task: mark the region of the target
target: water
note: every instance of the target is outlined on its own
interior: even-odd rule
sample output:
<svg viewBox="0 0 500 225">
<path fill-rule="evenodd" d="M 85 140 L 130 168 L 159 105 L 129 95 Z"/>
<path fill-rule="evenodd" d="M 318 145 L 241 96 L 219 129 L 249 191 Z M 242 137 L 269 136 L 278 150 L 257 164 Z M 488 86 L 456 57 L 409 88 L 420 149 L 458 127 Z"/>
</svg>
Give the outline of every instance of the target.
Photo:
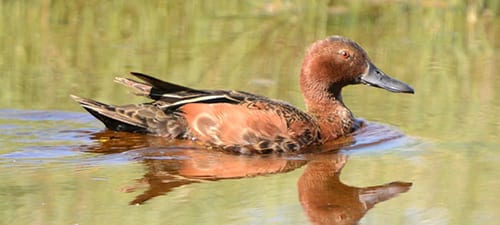
<svg viewBox="0 0 500 225">
<path fill-rule="evenodd" d="M 355 134 L 355 143 L 338 153 L 324 153 L 281 156 L 245 156 L 205 150 L 188 142 L 179 142 L 172 143 L 160 138 L 141 135 L 102 131 L 89 115 L 81 113 L 39 111 L 1 110 L 0 117 L 6 123 L 3 144 L 13 139 L 21 145 L 0 155 L 4 185 L 3 190 L 6 206 L 21 205 L 10 210 L 13 215 L 28 213 L 24 210 L 35 210 L 41 214 L 31 214 L 42 222 L 53 221 L 73 213 L 68 211 L 52 212 L 53 208 L 81 208 L 77 214 L 83 211 L 95 215 L 104 210 L 113 212 L 103 217 L 121 217 L 129 211 L 170 207 L 172 211 L 152 223 L 187 224 L 240 223 L 303 223 L 309 218 L 321 217 L 323 212 L 314 209 L 327 206 L 320 201 L 330 194 L 338 206 L 330 207 L 335 219 L 347 220 L 352 217 L 356 220 L 366 213 L 367 208 L 408 190 L 412 183 L 396 182 L 378 188 L 379 183 L 357 187 L 346 185 L 339 178 L 342 167 L 348 164 L 351 152 L 382 153 L 389 154 L 402 144 L 418 146 L 422 142 L 405 136 L 394 127 L 370 122 L 367 126 Z M 70 222 L 80 224 L 97 222 L 84 217 L 67 216 Z M 232 208 L 234 212 L 213 218 L 209 215 L 218 209 L 226 212 Z M 9 218 L 12 223 L 29 223 L 33 218 L 24 221 L 17 216 Z M 353 211 L 346 210 L 355 206 L 360 209 Z M 358 198 L 357 192 L 368 192 Z M 296 196 L 304 196 L 298 204 Z M 143 204 L 136 209 L 129 205 Z M 405 153 L 412 155 L 411 150 L 406 148 Z"/>
<path fill-rule="evenodd" d="M 1 2 L 0 62 L 2 87 L 0 95 L 0 220 L 2 224 L 141 224 L 319 224 L 332 224 L 359 220 L 359 224 L 499 224 L 500 209 L 498 205 L 500 126 L 498 118 L 500 110 L 498 68 L 498 3 L 489 0 L 486 4 L 455 2 L 438 4 L 378 2 L 348 3 L 263 1 L 259 2 L 159 2 L 137 3 L 117 1 L 110 3 L 35 1 L 35 2 Z M 402 95 L 360 85 L 344 89 L 344 101 L 355 115 L 366 120 L 369 126 L 329 147 L 343 146 L 340 151 L 286 156 L 240 156 L 206 150 L 189 142 L 164 140 L 160 138 L 104 131 L 103 126 L 69 98 L 70 93 L 118 104 L 143 101 L 112 82 L 114 76 L 126 76 L 127 71 L 142 71 L 181 84 L 201 88 L 239 89 L 281 99 L 303 108 L 302 98 L 298 86 L 298 72 L 305 48 L 313 41 L 332 34 L 340 34 L 358 41 L 383 71 L 412 85 L 416 91 L 416 95 Z"/>
</svg>

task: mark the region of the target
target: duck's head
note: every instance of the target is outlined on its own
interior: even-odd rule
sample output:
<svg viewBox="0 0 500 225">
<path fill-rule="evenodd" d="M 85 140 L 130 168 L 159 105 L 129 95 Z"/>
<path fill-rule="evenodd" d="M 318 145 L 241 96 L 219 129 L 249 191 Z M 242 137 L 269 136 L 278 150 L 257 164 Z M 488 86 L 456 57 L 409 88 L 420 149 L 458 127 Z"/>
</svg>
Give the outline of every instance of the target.
<svg viewBox="0 0 500 225">
<path fill-rule="evenodd" d="M 403 93 L 415 93 L 412 87 L 387 75 L 375 66 L 370 60 L 366 52 L 355 42 L 347 38 L 339 36 L 330 36 L 332 37 L 317 41 L 309 48 L 304 59 L 302 66 L 300 79 L 302 91 L 307 102 L 314 101 L 313 99 L 320 101 L 333 98 L 341 100 L 340 92 L 343 87 L 350 84 L 364 84 L 384 89 L 392 92 Z"/>
</svg>

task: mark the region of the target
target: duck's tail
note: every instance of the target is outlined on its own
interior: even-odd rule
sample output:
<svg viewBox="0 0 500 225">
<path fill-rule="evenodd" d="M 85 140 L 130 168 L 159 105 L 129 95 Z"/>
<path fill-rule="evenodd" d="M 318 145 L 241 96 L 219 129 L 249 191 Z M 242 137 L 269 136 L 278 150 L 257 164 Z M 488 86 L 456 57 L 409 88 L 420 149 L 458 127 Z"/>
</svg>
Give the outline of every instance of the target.
<svg viewBox="0 0 500 225">
<path fill-rule="evenodd" d="M 91 114 L 99 120 L 109 129 L 116 131 L 120 131 L 140 133 L 148 133 L 147 128 L 142 124 L 132 121 L 130 117 L 125 117 L 123 112 L 120 113 L 119 111 L 124 111 L 124 110 L 112 105 L 108 105 L 94 100 L 80 97 L 73 95 L 69 95 Z"/>
</svg>

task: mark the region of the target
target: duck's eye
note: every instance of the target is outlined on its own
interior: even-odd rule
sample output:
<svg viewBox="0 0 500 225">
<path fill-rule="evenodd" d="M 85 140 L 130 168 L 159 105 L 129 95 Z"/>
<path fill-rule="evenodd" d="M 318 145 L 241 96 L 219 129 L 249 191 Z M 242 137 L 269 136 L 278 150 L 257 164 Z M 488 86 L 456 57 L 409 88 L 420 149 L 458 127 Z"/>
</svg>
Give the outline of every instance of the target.
<svg viewBox="0 0 500 225">
<path fill-rule="evenodd" d="M 346 60 L 350 58 L 350 53 L 348 51 L 344 50 L 341 50 L 338 52 L 342 59 Z"/>
</svg>

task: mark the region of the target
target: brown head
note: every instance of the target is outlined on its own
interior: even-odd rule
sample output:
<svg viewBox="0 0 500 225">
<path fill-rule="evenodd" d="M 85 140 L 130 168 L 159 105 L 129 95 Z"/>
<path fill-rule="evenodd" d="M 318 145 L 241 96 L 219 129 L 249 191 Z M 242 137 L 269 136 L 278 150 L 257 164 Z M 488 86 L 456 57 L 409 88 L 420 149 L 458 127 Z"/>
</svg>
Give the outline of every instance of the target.
<svg viewBox="0 0 500 225">
<path fill-rule="evenodd" d="M 388 76 L 375 66 L 370 60 L 366 52 L 355 42 L 349 39 L 339 36 L 330 36 L 332 37 L 317 41 L 309 48 L 305 56 L 302 66 L 300 78 L 301 89 L 308 107 L 320 104 L 327 104 L 337 100 L 341 102 L 341 89 L 345 86 L 351 84 L 364 84 L 385 89 L 392 92 L 409 93 L 414 93 L 414 91 L 409 85 Z"/>
</svg>

